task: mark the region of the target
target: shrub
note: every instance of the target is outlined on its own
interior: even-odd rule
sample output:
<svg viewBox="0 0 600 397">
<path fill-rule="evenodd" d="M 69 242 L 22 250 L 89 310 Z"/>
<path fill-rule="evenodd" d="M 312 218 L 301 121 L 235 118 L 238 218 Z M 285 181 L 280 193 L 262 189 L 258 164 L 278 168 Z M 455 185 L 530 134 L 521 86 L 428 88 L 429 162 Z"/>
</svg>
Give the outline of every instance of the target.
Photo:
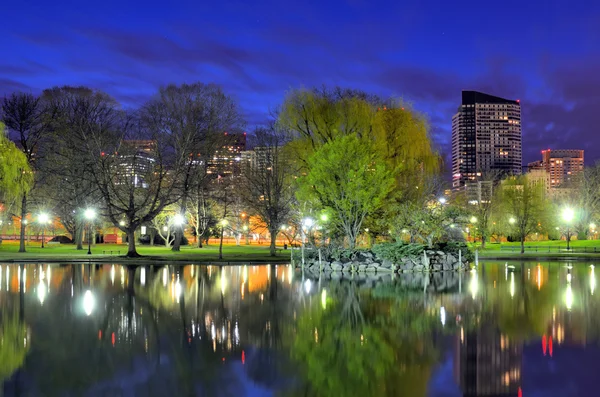
<svg viewBox="0 0 600 397">
<path fill-rule="evenodd" d="M 449 241 L 447 242 L 442 242 L 435 244 L 433 249 L 441 251 L 452 254 L 454 257 L 458 258 L 458 254 L 460 249 L 462 258 L 470 262 L 474 260 L 474 254 L 465 241 Z"/>
<path fill-rule="evenodd" d="M 402 258 L 409 258 L 414 259 L 422 256 L 425 249 L 425 245 L 416 243 L 394 242 L 389 243 L 384 243 L 376 244 L 371 248 L 378 258 L 388 260 L 394 263 L 400 263 Z"/>
</svg>

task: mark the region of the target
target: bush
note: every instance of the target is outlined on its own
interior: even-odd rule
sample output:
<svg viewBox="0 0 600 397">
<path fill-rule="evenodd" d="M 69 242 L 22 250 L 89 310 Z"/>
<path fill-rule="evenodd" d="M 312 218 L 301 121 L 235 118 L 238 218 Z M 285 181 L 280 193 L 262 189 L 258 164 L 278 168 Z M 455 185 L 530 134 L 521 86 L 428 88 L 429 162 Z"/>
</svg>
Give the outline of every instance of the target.
<svg viewBox="0 0 600 397">
<path fill-rule="evenodd" d="M 402 258 L 409 258 L 413 259 L 421 257 L 425 249 L 425 245 L 417 243 L 394 242 L 390 243 L 384 243 L 376 244 L 371 248 L 378 258 L 388 260 L 394 263 L 400 263 Z"/>
</svg>

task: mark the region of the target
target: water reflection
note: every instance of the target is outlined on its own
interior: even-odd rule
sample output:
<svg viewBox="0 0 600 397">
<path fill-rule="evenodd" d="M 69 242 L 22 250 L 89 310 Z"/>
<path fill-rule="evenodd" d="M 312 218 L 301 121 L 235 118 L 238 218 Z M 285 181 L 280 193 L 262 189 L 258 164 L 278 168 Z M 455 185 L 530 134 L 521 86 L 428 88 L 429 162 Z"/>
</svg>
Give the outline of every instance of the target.
<svg viewBox="0 0 600 397">
<path fill-rule="evenodd" d="M 220 267 L 212 266 L 157 266 L 131 267 L 116 265 L 0 265 L 0 371 L 5 395 L 201 395 L 404 396 L 516 396 L 520 395 L 595 396 L 593 362 L 600 357 L 597 345 L 600 335 L 594 266 L 565 263 L 481 263 L 478 272 L 343 277 L 331 273 L 311 278 L 284 265 Z"/>
</svg>

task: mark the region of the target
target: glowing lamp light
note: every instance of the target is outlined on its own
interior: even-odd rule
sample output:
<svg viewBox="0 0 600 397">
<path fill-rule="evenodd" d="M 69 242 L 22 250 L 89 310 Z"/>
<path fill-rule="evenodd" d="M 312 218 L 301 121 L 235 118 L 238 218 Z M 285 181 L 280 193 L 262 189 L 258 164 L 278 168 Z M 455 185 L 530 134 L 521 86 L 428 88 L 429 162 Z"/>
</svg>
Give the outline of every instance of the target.
<svg viewBox="0 0 600 397">
<path fill-rule="evenodd" d="M 183 225 L 181 224 L 185 223 L 185 219 L 183 215 L 179 214 L 175 214 L 173 218 L 173 223 L 178 226 Z"/>
<path fill-rule="evenodd" d="M 95 306 L 95 300 L 93 295 L 91 291 L 87 290 L 84 295 L 83 304 L 84 311 L 86 315 L 90 316 Z"/>
<path fill-rule="evenodd" d="M 472 223 L 476 223 L 477 222 L 477 218 L 474 216 L 473 215 L 470 219 L 471 224 Z"/>
<path fill-rule="evenodd" d="M 511 225 L 515 223 L 516 221 L 517 220 L 513 217 L 512 216 L 509 220 L 509 222 Z"/>
<path fill-rule="evenodd" d="M 448 200 L 444 197 L 441 197 L 439 200 L 440 204 L 445 204 L 447 201 Z"/>
<path fill-rule="evenodd" d="M 42 304 L 43 305 L 45 298 L 47 294 L 47 288 L 45 284 L 40 280 L 40 281 L 37 288 L 37 295 L 40 302 L 40 304 Z"/>
<path fill-rule="evenodd" d="M 326 222 L 328 220 L 328 216 L 327 214 L 323 214 L 320 216 L 320 220 L 324 222 Z"/>
<path fill-rule="evenodd" d="M 562 217 L 565 222 L 570 223 L 574 218 L 574 210 L 570 208 L 564 208 L 562 212 Z"/>
<path fill-rule="evenodd" d="M 303 223 L 304 227 L 309 228 L 313 226 L 314 224 L 314 220 L 311 218 L 305 218 L 303 221 Z"/>
<path fill-rule="evenodd" d="M 321 293 L 321 304 L 323 309 L 325 310 L 326 308 L 327 297 L 327 293 L 326 289 L 323 289 Z"/>
<path fill-rule="evenodd" d="M 475 269 L 471 269 L 471 278 L 469 286 L 470 291 L 472 295 L 472 298 L 475 299 L 478 289 L 478 281 Z"/>
<path fill-rule="evenodd" d="M 93 220 L 96 217 L 96 213 L 94 209 L 88 208 L 90 209 L 86 209 L 84 213 L 84 217 L 89 221 Z"/>
<path fill-rule="evenodd" d="M 41 213 L 38 217 L 38 219 L 41 224 L 45 224 L 48 223 L 49 219 L 49 216 L 47 214 L 43 213 Z"/>
<path fill-rule="evenodd" d="M 120 221 L 119 224 L 121 226 L 125 226 L 125 221 Z"/>
<path fill-rule="evenodd" d="M 441 307 L 440 310 L 440 317 L 442 325 L 445 326 L 446 320 L 446 314 L 445 307 Z"/>
</svg>

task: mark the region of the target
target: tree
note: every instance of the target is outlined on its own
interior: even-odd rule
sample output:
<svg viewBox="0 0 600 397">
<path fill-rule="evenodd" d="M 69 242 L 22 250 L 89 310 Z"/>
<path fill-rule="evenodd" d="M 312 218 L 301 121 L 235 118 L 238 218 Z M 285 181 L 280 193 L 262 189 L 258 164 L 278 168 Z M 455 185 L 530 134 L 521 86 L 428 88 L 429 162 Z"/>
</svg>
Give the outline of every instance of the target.
<svg viewBox="0 0 600 397">
<path fill-rule="evenodd" d="M 240 128 L 243 124 L 240 111 L 233 98 L 225 94 L 218 85 L 193 84 L 171 85 L 161 88 L 158 94 L 144 108 L 145 118 L 151 122 L 152 128 L 159 130 L 172 136 L 174 148 L 189 157 L 189 161 L 183 162 L 178 169 L 179 189 L 177 193 L 181 198 L 179 211 L 183 216 L 188 206 L 188 200 L 192 199 L 197 202 L 202 199 L 203 191 L 208 182 L 207 166 L 218 148 L 222 147 L 226 137 L 224 134 L 227 130 Z M 177 228 L 175 233 L 180 235 L 175 241 L 172 249 L 178 252 L 183 229 Z"/>
<path fill-rule="evenodd" d="M 8 129 L 9 135 L 18 144 L 18 148 L 22 151 L 34 174 L 33 182 L 39 178 L 41 174 L 35 172 L 37 169 L 36 165 L 44 155 L 40 149 L 43 143 L 47 140 L 49 130 L 45 110 L 45 106 L 41 98 L 28 93 L 14 93 L 2 100 L 2 120 Z M 23 193 L 20 199 L 20 215 L 21 223 L 19 252 L 25 252 L 25 230 L 28 222 L 24 222 L 28 211 L 28 201 L 29 195 L 36 185 L 33 183 L 30 190 Z"/>
<path fill-rule="evenodd" d="M 333 214 L 332 222 L 344 232 L 350 248 L 354 248 L 358 236 L 365 217 L 377 210 L 383 203 L 394 184 L 394 179 L 392 174 L 375 154 L 369 141 L 353 135 L 348 135 L 336 139 L 324 145 L 307 159 L 307 163 L 309 171 L 307 175 L 298 179 L 300 184 L 299 199 L 315 200 L 319 202 L 321 206 Z"/>
<path fill-rule="evenodd" d="M 254 149 L 254 159 L 253 164 L 247 165 L 243 177 L 244 188 L 243 193 L 244 200 L 249 209 L 261 217 L 269 230 L 270 238 L 270 256 L 276 256 L 276 239 L 280 229 L 287 221 L 291 214 L 294 197 L 290 181 L 292 171 L 290 162 L 284 148 L 285 138 L 283 134 L 272 127 L 268 129 L 261 128 L 255 131 L 255 136 L 257 140 L 257 145 Z"/>
<path fill-rule="evenodd" d="M 583 173 L 578 176 L 576 183 L 575 198 L 571 204 L 575 206 L 578 210 L 578 229 L 581 234 L 588 235 L 590 228 L 590 224 L 600 221 L 600 162 L 593 166 L 585 168 Z"/>
<path fill-rule="evenodd" d="M 481 248 L 485 249 L 486 243 L 492 234 L 493 227 L 492 220 L 493 213 L 497 210 L 501 199 L 496 192 L 500 176 L 499 172 L 490 172 L 483 175 L 481 179 L 474 183 L 471 190 L 472 194 L 467 197 L 468 202 L 467 204 L 471 213 L 475 218 L 477 223 L 477 234 L 481 240 Z"/>
<path fill-rule="evenodd" d="M 172 231 L 174 224 L 174 216 L 176 212 L 174 208 L 166 208 L 161 212 L 152 220 L 152 224 L 155 229 L 159 235 L 165 242 L 165 247 L 171 247 L 172 235 Z"/>
<path fill-rule="evenodd" d="M 26 156 L 23 152 L 19 150 L 13 142 L 8 139 L 4 132 L 4 125 L 0 122 L 0 194 L 4 203 L 12 203 L 24 196 L 29 192 L 33 184 L 33 174 Z"/>
<path fill-rule="evenodd" d="M 502 182 L 501 190 L 501 205 L 510 225 L 510 230 L 514 233 L 521 243 L 521 253 L 524 253 L 524 244 L 526 237 L 537 229 L 541 223 L 544 223 L 547 216 L 548 202 L 542 186 L 530 180 L 525 176 L 519 176 L 517 177 L 512 177 Z"/>
<path fill-rule="evenodd" d="M 83 250 L 83 234 L 85 226 L 84 212 L 86 208 L 98 206 L 100 199 L 98 188 L 91 175 L 91 167 L 96 158 L 88 156 L 86 149 L 86 140 L 91 129 L 100 128 L 107 131 L 115 125 L 115 116 L 118 112 L 116 102 L 105 94 L 85 87 L 74 87 L 64 86 L 45 90 L 42 95 L 48 119 L 50 134 L 40 171 L 44 176 L 43 193 L 49 198 L 53 213 L 57 215 L 65 228 L 72 236 L 78 250 Z"/>
</svg>

